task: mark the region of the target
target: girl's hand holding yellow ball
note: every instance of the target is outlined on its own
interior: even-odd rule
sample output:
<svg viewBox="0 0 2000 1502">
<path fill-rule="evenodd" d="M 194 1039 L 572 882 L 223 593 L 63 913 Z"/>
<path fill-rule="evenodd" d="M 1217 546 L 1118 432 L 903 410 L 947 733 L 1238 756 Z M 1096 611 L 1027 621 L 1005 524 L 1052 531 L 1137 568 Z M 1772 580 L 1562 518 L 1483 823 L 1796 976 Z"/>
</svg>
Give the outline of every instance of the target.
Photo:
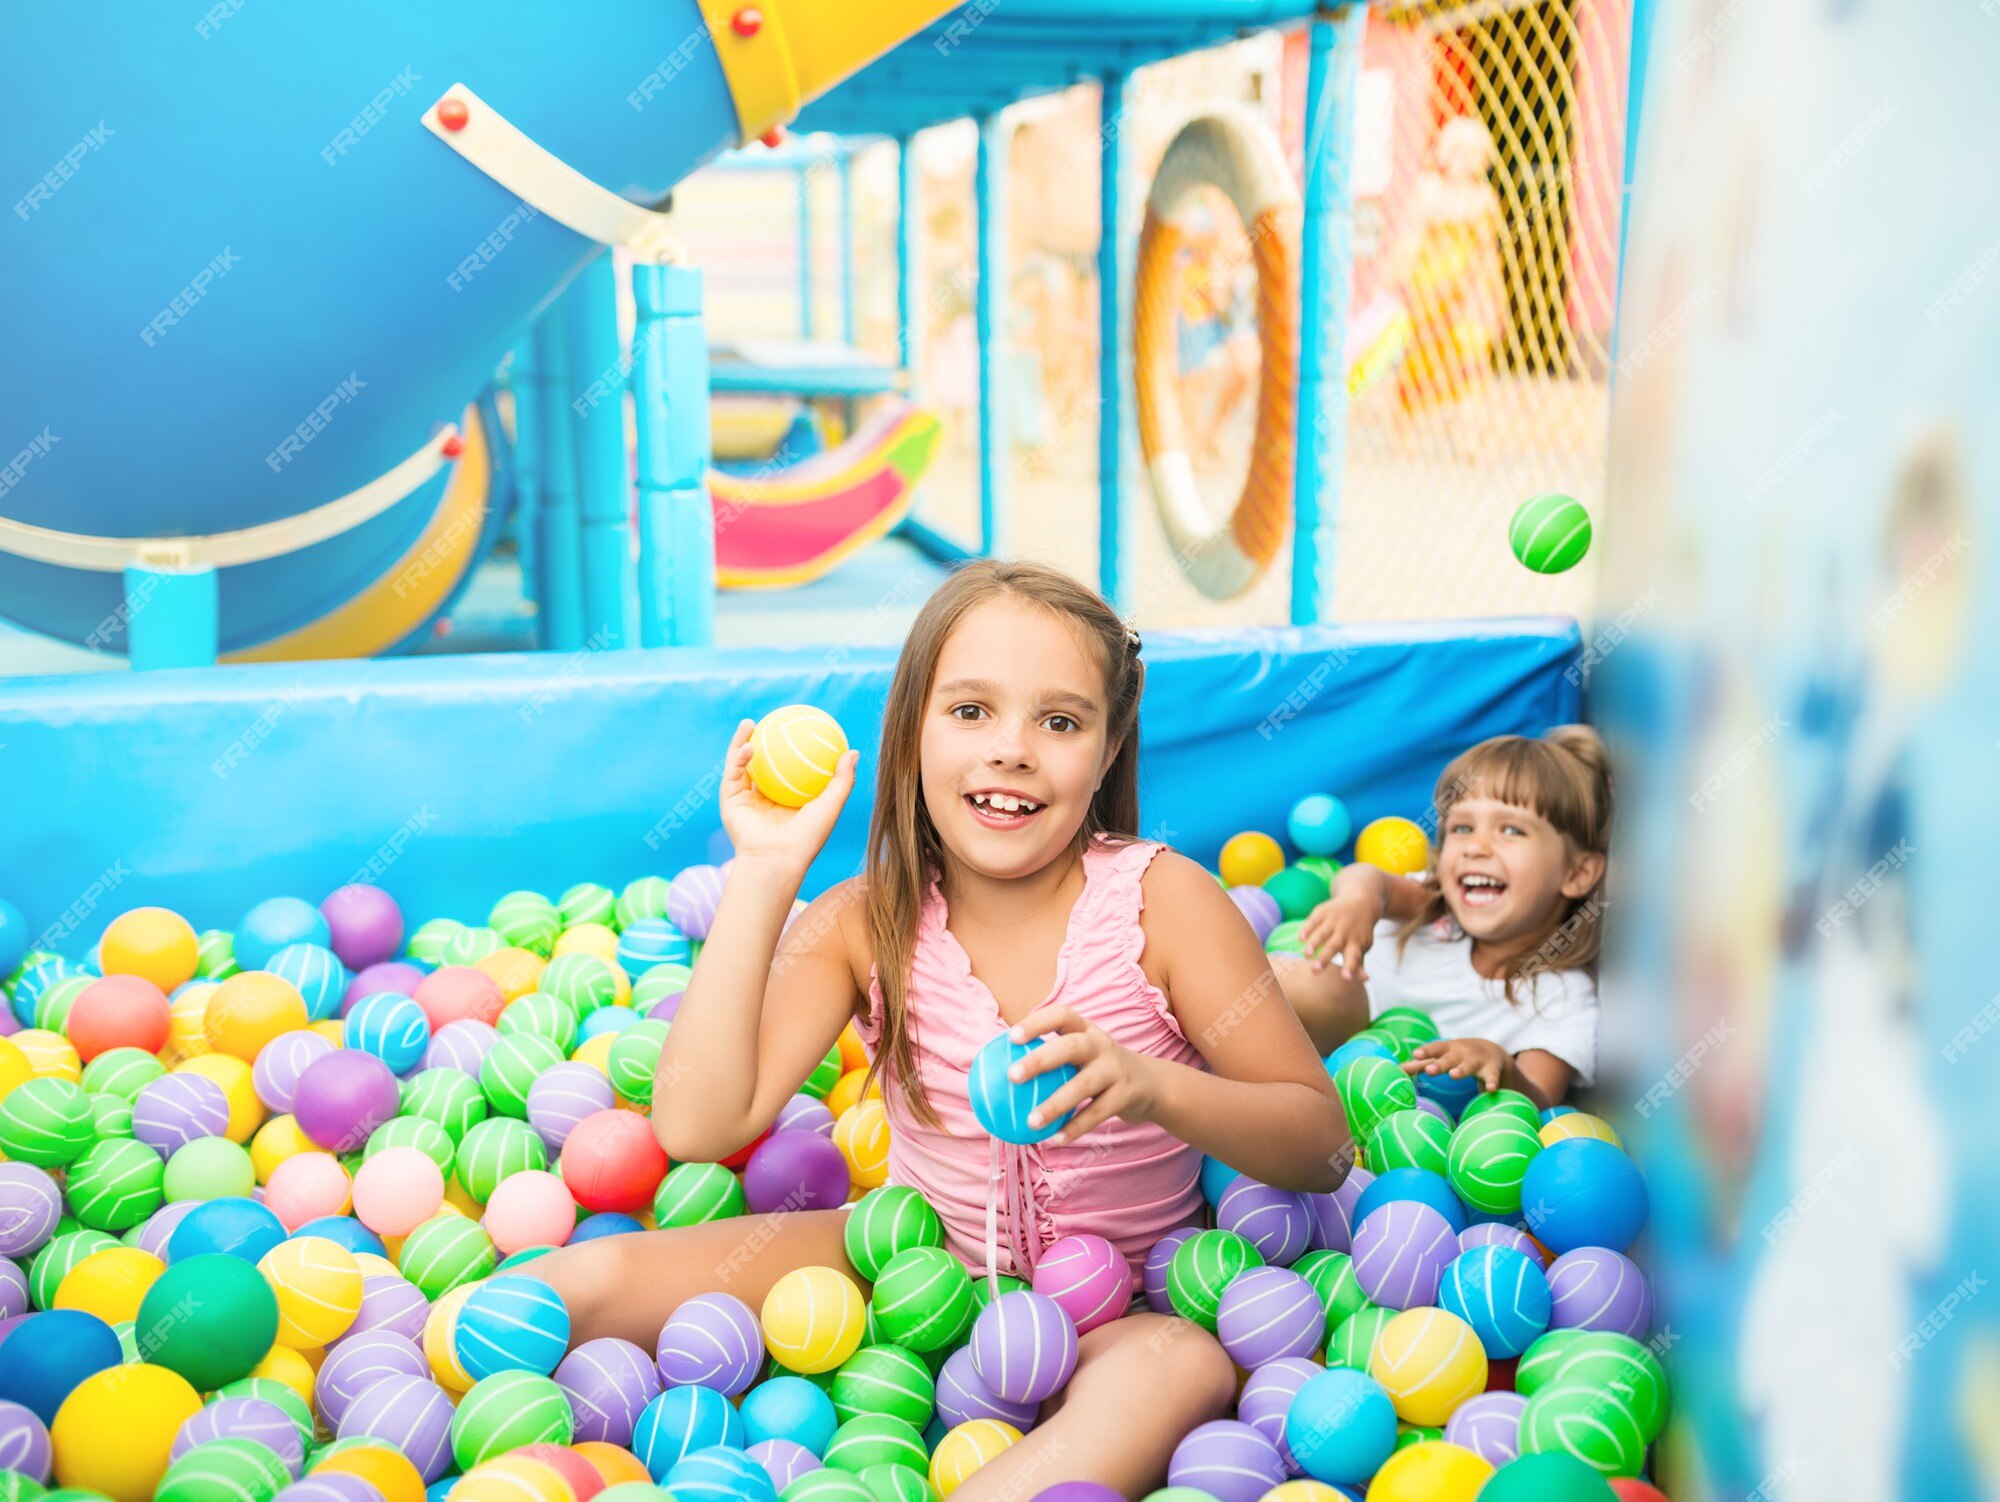
<svg viewBox="0 0 2000 1502">
<path fill-rule="evenodd" d="M 778 863 L 803 873 L 824 846 L 853 786 L 858 753 L 849 749 L 843 732 L 830 716 L 809 706 L 795 705 L 776 710 L 754 725 L 748 719 L 739 724 L 726 756 L 720 800 L 721 818 L 737 859 Z"/>
</svg>

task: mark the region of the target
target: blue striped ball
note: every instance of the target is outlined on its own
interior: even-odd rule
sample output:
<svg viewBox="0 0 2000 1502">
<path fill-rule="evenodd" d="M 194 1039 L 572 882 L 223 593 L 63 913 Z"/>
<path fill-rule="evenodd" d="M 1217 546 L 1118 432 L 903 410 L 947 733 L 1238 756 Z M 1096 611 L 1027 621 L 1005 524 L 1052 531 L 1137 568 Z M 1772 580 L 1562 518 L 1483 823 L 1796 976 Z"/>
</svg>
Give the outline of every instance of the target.
<svg viewBox="0 0 2000 1502">
<path fill-rule="evenodd" d="M 300 993 L 306 1004 L 309 1020 L 316 1022 L 339 1017 L 345 992 L 353 977 L 332 950 L 321 943 L 301 942 L 288 944 L 278 950 L 262 968 L 290 982 Z"/>
<path fill-rule="evenodd" d="M 685 1386 L 668 1389 L 646 1406 L 635 1427 L 631 1450 L 657 1482 L 662 1482 L 676 1464 L 692 1452 L 719 1445 L 742 1449 L 744 1433 L 740 1414 L 725 1396 L 708 1387 Z"/>
<path fill-rule="evenodd" d="M 659 917 L 639 918 L 623 929 L 619 936 L 617 951 L 618 962 L 629 975 L 635 975 L 656 964 L 671 962 L 684 964 L 692 961 L 692 949 L 689 939 L 669 920 Z"/>
<path fill-rule="evenodd" d="M 1038 1143 L 1054 1135 L 1066 1125 L 1072 1113 L 1037 1127 L 1029 1126 L 1028 1115 L 1061 1089 L 1077 1072 L 1066 1063 L 1018 1084 L 1008 1078 L 1010 1067 L 1044 1044 L 1038 1039 L 1016 1045 L 1005 1031 L 990 1040 L 976 1055 L 968 1079 L 970 1104 L 981 1125 L 995 1138 L 1019 1145 Z"/>
<path fill-rule="evenodd" d="M 398 1076 L 407 1075 L 422 1062 L 431 1039 L 429 1021 L 421 1006 L 414 999 L 401 993 L 384 991 L 361 997 L 346 1014 L 342 1031 L 344 1047 L 376 1055 Z"/>
<path fill-rule="evenodd" d="M 1519 1355 L 1548 1328 L 1552 1311 L 1551 1285 L 1538 1264 L 1520 1251 L 1505 1245 L 1488 1245 L 1461 1252 L 1444 1271 L 1437 1294 L 1437 1306 L 1465 1321 L 1478 1337 L 1489 1358 L 1504 1359 Z"/>
<path fill-rule="evenodd" d="M 453 1335 L 453 1349 L 465 1371 L 476 1381 L 506 1371 L 528 1371 L 542 1376 L 551 1373 L 567 1351 L 570 1328 L 569 1312 L 558 1294 L 545 1283 L 523 1274 L 496 1275 L 473 1289 L 460 1308 Z"/>
<path fill-rule="evenodd" d="M 681 1502 L 776 1502 L 777 1491 L 768 1472 L 756 1460 L 740 1450 L 718 1445 L 692 1452 L 676 1463 L 661 1482 Z"/>
</svg>

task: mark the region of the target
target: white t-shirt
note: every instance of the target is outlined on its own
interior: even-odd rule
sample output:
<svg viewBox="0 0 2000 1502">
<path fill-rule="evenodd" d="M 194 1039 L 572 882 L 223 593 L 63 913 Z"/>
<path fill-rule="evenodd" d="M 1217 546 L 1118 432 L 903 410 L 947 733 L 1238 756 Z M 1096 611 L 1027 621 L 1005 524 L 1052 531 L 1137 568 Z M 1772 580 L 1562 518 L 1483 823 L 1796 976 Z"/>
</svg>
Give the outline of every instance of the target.
<svg viewBox="0 0 2000 1502">
<path fill-rule="evenodd" d="M 1379 923 L 1365 961 L 1371 1017 L 1395 1006 L 1409 1006 L 1429 1014 L 1444 1038 L 1477 1037 L 1495 1042 L 1512 1054 L 1537 1048 L 1555 1055 L 1576 1070 L 1579 1084 L 1588 1085 L 1595 1078 L 1600 1007 L 1593 978 L 1581 969 L 1550 969 L 1515 984 L 1520 1003 L 1509 1002 L 1503 982 L 1480 975 L 1470 961 L 1472 942 L 1449 915 L 1413 933 L 1400 954 L 1395 921 Z"/>
</svg>

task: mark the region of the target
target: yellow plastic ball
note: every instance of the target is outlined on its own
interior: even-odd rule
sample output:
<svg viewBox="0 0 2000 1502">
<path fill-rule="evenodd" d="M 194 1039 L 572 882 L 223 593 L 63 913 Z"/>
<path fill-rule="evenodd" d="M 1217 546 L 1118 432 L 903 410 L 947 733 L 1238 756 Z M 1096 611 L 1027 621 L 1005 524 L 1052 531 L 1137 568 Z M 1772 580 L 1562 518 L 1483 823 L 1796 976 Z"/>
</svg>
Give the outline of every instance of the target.
<svg viewBox="0 0 2000 1502">
<path fill-rule="evenodd" d="M 374 1486 L 386 1502 L 424 1502 L 426 1494 L 421 1474 L 408 1458 L 385 1443 L 370 1443 L 346 1448 L 325 1457 L 309 1468 L 308 1474 L 352 1474 Z"/>
<path fill-rule="evenodd" d="M 259 1185 L 266 1185 L 277 1165 L 301 1153 L 320 1151 L 319 1147 L 307 1136 L 291 1114 L 282 1114 L 271 1118 L 256 1131 L 249 1145 L 254 1174 Z"/>
<path fill-rule="evenodd" d="M 252 1377 L 267 1378 L 278 1382 L 295 1392 L 306 1404 L 309 1409 L 313 1409 L 318 1363 L 313 1357 L 324 1360 L 324 1348 L 306 1354 L 281 1343 L 273 1346 L 271 1350 L 251 1373 Z"/>
<path fill-rule="evenodd" d="M 1263 1494 L 1258 1502 L 1345 1502 L 1346 1494 L 1328 1484 L 1310 1479 L 1300 1479 L 1282 1483 Z"/>
<path fill-rule="evenodd" d="M 618 935 L 614 929 L 602 923 L 586 922 L 568 927 L 559 935 L 552 949 L 552 957 L 570 953 L 588 953 L 602 960 L 608 965 L 617 966 Z"/>
<path fill-rule="evenodd" d="M 364 1278 L 378 1275 L 401 1276 L 396 1264 L 387 1257 L 364 1251 L 356 1251 L 354 1255 L 358 1266 Z"/>
<path fill-rule="evenodd" d="M 1376 1473 L 1366 1493 L 1367 1502 L 1473 1502 L 1495 1469 L 1481 1456 L 1458 1445 L 1442 1441 L 1420 1441 L 1393 1454 Z"/>
<path fill-rule="evenodd" d="M 307 1029 L 321 1036 L 337 1047 L 344 1047 L 344 1023 L 339 1019 L 330 1018 L 310 1023 Z"/>
<path fill-rule="evenodd" d="M 462 1394 L 470 1389 L 474 1380 L 462 1367 L 455 1353 L 455 1325 L 460 1308 L 478 1283 L 469 1282 L 452 1289 L 432 1305 L 426 1317 L 422 1341 L 424 1352 L 436 1381 L 453 1394 Z"/>
<path fill-rule="evenodd" d="M 4 1098 L 12 1089 L 34 1077 L 34 1069 L 29 1057 L 7 1037 L 0 1037 L 0 1100 Z"/>
<path fill-rule="evenodd" d="M 484 1205 L 473 1198 L 455 1173 L 446 1181 L 445 1194 L 439 1210 L 457 1213 L 473 1219 L 481 1219 L 484 1213 Z"/>
<path fill-rule="evenodd" d="M 295 1237 L 276 1246 L 256 1265 L 275 1293 L 279 1311 L 278 1343 L 300 1350 L 321 1346 L 347 1332 L 359 1311 L 363 1278 L 350 1250 L 322 1236 Z"/>
<path fill-rule="evenodd" d="M 840 1115 L 835 1124 L 833 1140 L 847 1162 L 853 1187 L 863 1191 L 879 1187 L 887 1182 L 890 1141 L 890 1129 L 885 1106 L 881 1100 L 872 1098 L 858 1103 Z"/>
<path fill-rule="evenodd" d="M 1369 1356 L 1368 1372 L 1389 1394 L 1398 1417 L 1408 1424 L 1441 1427 L 1460 1403 L 1484 1390 L 1488 1373 L 1487 1357 L 1475 1331 L 1465 1321 L 1440 1308 L 1414 1308 L 1396 1315 L 1384 1325 Z"/>
<path fill-rule="evenodd" d="M 183 917 L 165 908 L 147 907 L 125 912 L 108 925 L 101 940 L 100 957 L 102 974 L 131 974 L 149 980 L 163 992 L 169 992 L 192 978 L 196 972 L 199 948 L 196 932 Z"/>
<path fill-rule="evenodd" d="M 56 1291 L 52 1307 L 90 1313 L 110 1324 L 136 1320 L 143 1297 L 165 1270 L 166 1264 L 158 1257 L 132 1246 L 107 1247 L 84 1258 L 64 1276 Z"/>
<path fill-rule="evenodd" d="M 859 1070 L 866 1072 L 869 1064 L 869 1056 L 851 1019 L 842 1029 L 838 1041 L 843 1075 Z"/>
<path fill-rule="evenodd" d="M 650 1484 L 651 1478 L 643 1463 L 629 1450 L 602 1440 L 576 1443 L 573 1447 L 603 1478 L 607 1487 L 633 1481 Z"/>
<path fill-rule="evenodd" d="M 825 1097 L 823 1103 L 836 1120 L 861 1099 L 868 1071 L 865 1062 L 860 1068 L 847 1070 Z M 867 1084 L 867 1095 L 873 1099 L 882 1099 L 882 1092 L 880 1077 Z"/>
<path fill-rule="evenodd" d="M 177 1067 L 180 1071 L 200 1074 L 212 1080 L 223 1089 L 229 1108 L 229 1119 L 224 1135 L 241 1145 L 248 1144 L 269 1113 L 255 1090 L 251 1065 L 233 1054 L 222 1052 L 210 1052 L 185 1061 Z"/>
<path fill-rule="evenodd" d="M 451 1489 L 452 1502 L 574 1502 L 575 1493 L 561 1473 L 545 1462 L 530 1456 L 510 1454 L 483 1463 L 466 1472 Z M 652 1487 L 651 1477 L 641 1467 L 640 1480 Z"/>
<path fill-rule="evenodd" d="M 1219 862 L 1219 870 L 1225 884 L 1232 887 L 1241 885 L 1258 886 L 1285 867 L 1284 851 L 1276 839 L 1260 831 L 1245 831 L 1230 838 L 1223 846 Z"/>
<path fill-rule="evenodd" d="M 617 1033 L 605 1032 L 586 1040 L 578 1045 L 570 1057 L 573 1061 L 585 1063 L 609 1077 L 608 1054 L 617 1037 Z"/>
<path fill-rule="evenodd" d="M 1572 1112 L 1555 1118 L 1544 1124 L 1540 1134 L 1541 1143 L 1545 1147 L 1560 1141 L 1582 1138 L 1598 1140 L 1623 1149 L 1617 1132 L 1602 1118 L 1588 1113 Z"/>
<path fill-rule="evenodd" d="M 1423 830 L 1415 823 L 1405 818 L 1390 816 L 1374 820 L 1364 827 L 1355 840 L 1355 860 L 1396 875 L 1413 875 L 1426 869 L 1429 861 L 1429 845 Z"/>
<path fill-rule="evenodd" d="M 55 1477 L 62 1487 L 94 1491 L 119 1502 L 149 1502 L 169 1462 L 171 1443 L 183 1424 L 202 1406 L 198 1392 L 178 1373 L 150 1363 L 133 1363 L 104 1370 L 87 1377 L 63 1400 L 50 1427 Z"/>
<path fill-rule="evenodd" d="M 281 977 L 264 971 L 243 971 L 220 982 L 207 1003 L 204 1022 L 210 1048 L 250 1064 L 265 1045 L 284 1032 L 307 1028 L 310 1021 L 306 1005 L 296 986 Z"/>
<path fill-rule="evenodd" d="M 950 1429 L 942 1438 L 932 1456 L 929 1472 L 930 1482 L 941 1497 L 948 1497 L 977 1470 L 1022 1438 L 1021 1430 L 1000 1420 L 979 1417 Z"/>
<path fill-rule="evenodd" d="M 503 1005 L 535 990 L 547 961 L 527 950 L 516 948 L 502 948 L 477 960 L 475 967 L 495 981 L 503 993 Z"/>
<path fill-rule="evenodd" d="M 10 1041 L 27 1059 L 34 1077 L 63 1079 L 71 1083 L 80 1083 L 82 1069 L 81 1060 L 75 1048 L 59 1033 L 43 1029 L 24 1029 L 11 1035 Z"/>
<path fill-rule="evenodd" d="M 859 1348 L 866 1326 L 866 1307 L 858 1286 L 841 1271 L 827 1266 L 810 1266 L 787 1273 L 775 1283 L 763 1302 L 760 1319 L 767 1349 L 785 1368 L 807 1375 L 830 1371 L 844 1362 Z"/>
<path fill-rule="evenodd" d="M 773 802 L 789 807 L 802 807 L 823 791 L 833 777 L 839 758 L 850 748 L 840 725 L 824 711 L 809 705 L 787 705 L 767 714 L 751 732 L 749 776 L 756 788 Z"/>
<path fill-rule="evenodd" d="M 221 983 L 205 981 L 187 987 L 171 1000 L 168 1051 L 182 1060 L 209 1053 L 205 1016 L 208 1001 Z"/>
</svg>

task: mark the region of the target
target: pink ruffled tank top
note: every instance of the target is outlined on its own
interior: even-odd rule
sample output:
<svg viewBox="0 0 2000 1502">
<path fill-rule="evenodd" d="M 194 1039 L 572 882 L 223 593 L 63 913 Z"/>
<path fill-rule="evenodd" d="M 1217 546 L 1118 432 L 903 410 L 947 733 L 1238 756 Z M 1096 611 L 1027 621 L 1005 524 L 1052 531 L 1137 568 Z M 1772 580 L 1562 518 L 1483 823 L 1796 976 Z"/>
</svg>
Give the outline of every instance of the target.
<svg viewBox="0 0 2000 1502">
<path fill-rule="evenodd" d="M 975 1274 L 995 1270 L 1028 1278 L 1042 1253 L 1061 1237 L 1087 1232 L 1106 1237 L 1125 1254 L 1137 1277 L 1149 1248 L 1168 1231 L 1201 1220 L 1200 1153 L 1159 1126 L 1109 1119 L 1067 1146 L 1002 1144 L 979 1125 L 969 1104 L 967 1077 L 976 1053 L 1007 1025 L 990 990 L 972 974 L 969 958 L 947 926 L 946 904 L 934 881 L 921 911 L 907 996 L 917 1068 L 942 1132 L 915 1119 L 885 1068 L 884 1097 L 891 1130 L 889 1181 L 917 1188 L 941 1216 L 948 1246 Z M 1206 1062 L 1185 1036 L 1166 998 L 1142 970 L 1141 879 L 1160 844 L 1098 842 L 1084 852 L 1085 885 L 1071 912 L 1049 1000 L 1067 1004 L 1129 1050 L 1205 1069 Z M 869 1013 L 855 1028 L 872 1058 L 879 1043 L 883 1003 L 879 982 L 871 973 Z"/>
</svg>

